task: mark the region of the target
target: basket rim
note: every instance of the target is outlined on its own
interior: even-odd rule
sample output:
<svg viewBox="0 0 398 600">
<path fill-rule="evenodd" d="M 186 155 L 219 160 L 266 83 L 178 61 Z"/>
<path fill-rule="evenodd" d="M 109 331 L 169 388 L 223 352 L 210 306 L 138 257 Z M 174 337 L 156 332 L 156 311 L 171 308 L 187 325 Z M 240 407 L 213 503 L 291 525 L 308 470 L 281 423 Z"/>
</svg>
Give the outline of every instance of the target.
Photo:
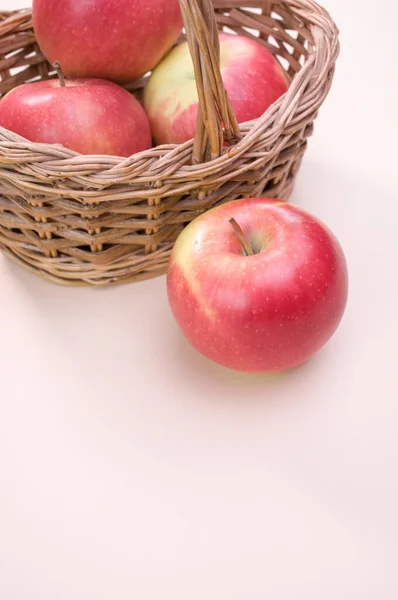
<svg viewBox="0 0 398 600">
<path fill-rule="evenodd" d="M 340 48 L 338 36 L 339 31 L 328 11 L 313 0 L 283 0 L 300 19 L 304 19 L 308 22 L 314 41 L 314 50 L 310 53 L 301 69 L 294 77 L 287 91 L 258 118 L 240 124 L 242 138 L 235 146 L 227 147 L 222 155 L 203 163 L 193 164 L 188 161 L 192 154 L 194 139 L 181 144 L 160 145 L 127 157 L 109 155 L 81 154 L 58 144 L 32 142 L 0 126 L 0 164 L 2 155 L 8 164 L 20 162 L 20 154 L 14 160 L 7 160 L 7 150 L 31 152 L 35 154 L 42 154 L 45 162 L 50 161 L 54 168 L 74 167 L 88 175 L 92 174 L 98 176 L 101 171 L 117 173 L 149 160 L 154 161 L 153 170 L 154 178 L 158 170 L 161 177 L 163 166 L 175 164 L 175 159 L 185 160 L 170 173 L 173 179 L 184 179 L 188 174 L 197 177 L 219 171 L 223 164 L 238 160 L 261 136 L 263 145 L 272 145 L 284 131 L 291 131 L 294 126 L 294 117 L 300 107 L 309 111 L 309 115 L 315 116 L 327 93 L 319 95 L 319 87 L 326 78 L 331 79 Z M 0 11 L 1 22 L 9 18 L 24 16 L 30 19 L 32 12 L 31 8 L 23 8 L 18 10 Z M 301 101 L 305 91 L 306 96 L 314 96 L 314 92 L 318 91 L 318 98 L 312 107 L 306 107 Z M 213 2 L 217 9 L 217 0 Z"/>
</svg>

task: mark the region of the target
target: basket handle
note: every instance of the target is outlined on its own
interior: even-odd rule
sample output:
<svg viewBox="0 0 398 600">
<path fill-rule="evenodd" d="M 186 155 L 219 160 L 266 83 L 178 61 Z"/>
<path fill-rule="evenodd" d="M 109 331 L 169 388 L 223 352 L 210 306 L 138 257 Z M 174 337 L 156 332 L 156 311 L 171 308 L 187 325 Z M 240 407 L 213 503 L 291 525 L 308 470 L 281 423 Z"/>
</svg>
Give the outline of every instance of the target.
<svg viewBox="0 0 398 600">
<path fill-rule="evenodd" d="M 241 138 L 239 126 L 229 98 L 223 84 L 220 68 L 220 46 L 217 25 L 213 7 L 212 0 L 179 0 L 187 39 L 193 63 L 199 102 L 196 132 L 193 150 L 193 163 L 201 163 L 219 157 L 223 153 L 224 140 L 234 143 Z"/>
</svg>

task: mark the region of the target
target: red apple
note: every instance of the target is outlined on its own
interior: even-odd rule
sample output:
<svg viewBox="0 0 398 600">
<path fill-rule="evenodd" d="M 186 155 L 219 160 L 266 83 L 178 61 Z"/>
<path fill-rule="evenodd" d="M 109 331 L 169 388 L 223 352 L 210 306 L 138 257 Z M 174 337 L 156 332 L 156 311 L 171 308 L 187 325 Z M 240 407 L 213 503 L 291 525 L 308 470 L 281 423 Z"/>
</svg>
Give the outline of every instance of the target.
<svg viewBox="0 0 398 600">
<path fill-rule="evenodd" d="M 176 320 L 184 334 L 197 350 L 207 357 L 231 369 L 249 372 L 264 372 L 281 371 L 301 364 L 323 346 L 335 331 L 342 317 L 347 302 L 348 280 L 346 262 L 338 241 L 326 227 L 311 215 L 296 207 L 280 201 L 255 198 L 233 201 L 211 210 L 194 220 L 180 235 L 173 250 L 167 281 L 169 301 Z"/>
<path fill-rule="evenodd" d="M 151 132 L 145 111 L 132 95 L 116 84 L 100 79 L 68 79 L 63 87 L 58 80 L 51 80 L 22 85 L 13 89 L 0 101 L 0 126 L 10 130 L 33 142 L 57 143 L 83 154 L 108 154 L 118 156 L 128 156 L 151 147 Z"/>
<path fill-rule="evenodd" d="M 52 63 L 59 60 L 66 75 L 70 77 L 99 77 L 123 83 L 132 81 L 150 71 L 173 45 L 181 34 L 182 22 L 179 0 L 33 0 L 33 21 L 35 33 L 40 47 L 47 59 Z"/>
<path fill-rule="evenodd" d="M 220 34 L 220 61 L 222 78 L 239 123 L 245 122 L 260 117 L 289 87 L 284 71 L 272 54 L 257 41 L 241 36 Z M 187 43 L 183 43 L 172 50 L 154 70 L 144 91 L 144 105 L 147 112 L 156 144 L 181 143 L 193 138 L 195 134 L 198 106 L 198 97 L 192 60 Z"/>
</svg>

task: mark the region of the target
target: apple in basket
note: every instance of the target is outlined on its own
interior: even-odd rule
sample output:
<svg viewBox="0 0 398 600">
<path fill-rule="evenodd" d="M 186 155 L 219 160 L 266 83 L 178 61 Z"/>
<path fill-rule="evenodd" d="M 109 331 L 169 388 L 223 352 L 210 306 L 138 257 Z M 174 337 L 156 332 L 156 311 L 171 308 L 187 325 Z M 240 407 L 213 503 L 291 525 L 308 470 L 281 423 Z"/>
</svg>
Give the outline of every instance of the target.
<svg viewBox="0 0 398 600">
<path fill-rule="evenodd" d="M 288 89 L 288 82 L 284 71 L 278 62 L 265 47 L 253 39 L 235 35 L 220 34 L 220 58 L 221 74 L 239 124 L 259 117 Z M 144 90 L 144 106 L 149 119 L 156 144 L 182 143 L 194 137 L 198 110 L 198 96 L 193 65 L 188 46 L 186 42 L 174 48 L 160 63 L 154 70 Z"/>
<path fill-rule="evenodd" d="M 43 53 L 51 63 L 60 62 L 66 75 L 70 77 L 99 77 L 122 83 L 130 82 L 150 71 L 173 45 L 181 34 L 182 22 L 179 0 L 33 0 L 33 22 L 36 38 Z"/>
<path fill-rule="evenodd" d="M 83 154 L 106 154 L 126 157 L 143 150 L 150 148 L 152 144 L 150 127 L 144 109 L 132 95 L 117 84 L 105 80 L 92 78 L 65 79 L 59 70 L 59 80 L 42 81 L 18 86 L 8 93 L 0 102 L 0 126 L 10 130 L 31 141 L 55 144 L 61 144 L 65 147 Z"/>
<path fill-rule="evenodd" d="M 336 238 L 321 222 L 299 208 L 281 201 L 256 198 L 233 201 L 211 210 L 194 220 L 180 235 L 173 250 L 167 281 L 169 302 L 176 320 L 184 334 L 197 350 L 207 357 L 232 369 L 249 372 L 268 372 L 285 370 L 301 364 L 323 346 L 336 330 L 346 306 L 348 287 L 347 267 L 343 252 Z"/>
</svg>

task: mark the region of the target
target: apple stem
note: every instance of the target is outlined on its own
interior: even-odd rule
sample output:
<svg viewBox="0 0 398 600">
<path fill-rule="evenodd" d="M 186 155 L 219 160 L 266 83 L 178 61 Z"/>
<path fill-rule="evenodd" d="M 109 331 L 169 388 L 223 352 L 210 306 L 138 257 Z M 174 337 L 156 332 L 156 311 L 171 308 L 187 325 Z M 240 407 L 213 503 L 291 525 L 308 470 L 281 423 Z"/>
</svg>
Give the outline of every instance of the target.
<svg viewBox="0 0 398 600">
<path fill-rule="evenodd" d="M 231 218 L 229 222 L 237 235 L 246 256 L 250 256 L 254 254 L 253 250 L 242 229 L 235 219 Z"/>
<path fill-rule="evenodd" d="M 53 67 L 57 74 L 60 86 L 63 87 L 65 87 L 65 77 L 62 70 L 60 63 L 57 61 L 55 61 L 53 65 Z"/>
</svg>

